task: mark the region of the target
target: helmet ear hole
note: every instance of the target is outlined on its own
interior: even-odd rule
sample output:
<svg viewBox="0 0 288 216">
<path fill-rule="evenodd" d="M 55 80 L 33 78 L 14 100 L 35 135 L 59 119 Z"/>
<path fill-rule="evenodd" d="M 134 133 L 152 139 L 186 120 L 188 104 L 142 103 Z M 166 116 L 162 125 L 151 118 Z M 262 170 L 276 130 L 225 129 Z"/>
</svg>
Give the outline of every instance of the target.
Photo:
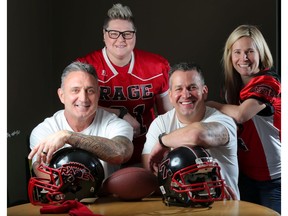
<svg viewBox="0 0 288 216">
<path fill-rule="evenodd" d="M 38 168 L 39 171 L 49 175 L 50 179 L 45 179 L 37 177 L 31 177 L 28 186 L 28 193 L 30 202 L 35 205 L 55 204 L 64 202 L 66 200 L 77 200 L 81 202 L 94 202 L 96 199 L 102 185 L 104 178 L 104 170 L 100 160 L 89 152 L 78 148 L 64 148 L 57 151 L 53 156 L 49 166 L 41 165 Z"/>
<path fill-rule="evenodd" d="M 167 205 L 188 206 L 197 206 L 206 207 L 212 204 L 216 200 L 221 200 L 220 196 L 225 186 L 220 173 L 220 167 L 211 156 L 204 148 L 198 146 L 194 147 L 181 146 L 169 152 L 159 165 L 158 174 L 158 180 L 163 196 L 164 203 Z"/>
</svg>

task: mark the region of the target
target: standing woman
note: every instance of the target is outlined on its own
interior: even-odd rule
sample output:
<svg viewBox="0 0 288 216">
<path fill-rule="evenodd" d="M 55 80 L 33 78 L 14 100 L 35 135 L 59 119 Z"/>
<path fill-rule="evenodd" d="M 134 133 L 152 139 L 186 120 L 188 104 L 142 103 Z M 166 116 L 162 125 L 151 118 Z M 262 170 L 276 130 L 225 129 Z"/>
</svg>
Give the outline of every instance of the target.
<svg viewBox="0 0 288 216">
<path fill-rule="evenodd" d="M 172 108 L 168 96 L 168 71 L 170 67 L 168 61 L 160 55 L 141 50 L 135 48 L 136 40 L 136 28 L 133 15 L 129 7 L 121 4 L 115 4 L 107 11 L 107 17 L 104 22 L 103 29 L 104 48 L 92 52 L 76 60 L 93 65 L 95 67 L 99 80 L 100 94 L 99 105 L 103 107 L 108 111 L 113 113 L 130 123 L 134 131 L 134 139 L 133 137 L 134 151 L 132 157 L 126 165 L 128 166 L 141 165 L 141 154 L 146 138 L 145 136 L 150 125 L 157 114 L 163 114 Z"/>
<path fill-rule="evenodd" d="M 239 179 L 240 199 L 266 206 L 273 209 L 281 214 L 281 85 L 279 76 L 273 67 L 273 58 L 266 42 L 262 34 L 256 26 L 248 25 L 241 25 L 231 33 L 226 42 L 223 57 L 223 63 L 225 79 L 225 97 L 227 104 L 223 104 L 213 101 L 207 102 L 207 105 L 211 106 L 232 117 L 238 124 L 238 155 L 240 175 Z"/>
</svg>

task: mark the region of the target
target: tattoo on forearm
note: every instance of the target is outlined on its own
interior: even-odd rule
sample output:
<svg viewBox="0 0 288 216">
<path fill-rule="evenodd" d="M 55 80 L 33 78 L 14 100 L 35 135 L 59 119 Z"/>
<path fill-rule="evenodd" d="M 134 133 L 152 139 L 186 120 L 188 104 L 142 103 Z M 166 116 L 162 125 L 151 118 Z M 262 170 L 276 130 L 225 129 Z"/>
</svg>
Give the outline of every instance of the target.
<svg viewBox="0 0 288 216">
<path fill-rule="evenodd" d="M 107 138 L 96 136 L 91 136 L 78 133 L 72 133 L 68 140 L 68 141 L 72 146 L 80 148 L 88 151 L 92 153 L 102 160 L 113 163 L 113 162 L 118 161 L 123 157 L 125 158 L 125 148 L 126 144 L 120 139 L 117 140 L 118 141 L 113 140 Z M 121 142 L 120 145 L 117 141 Z M 120 138 L 124 138 L 126 137 L 122 137 Z"/>
<path fill-rule="evenodd" d="M 222 145 L 220 144 L 225 144 L 229 142 L 229 134 L 227 130 L 222 124 L 214 122 L 210 123 L 203 123 L 202 126 L 206 129 L 207 133 L 205 135 L 205 139 L 210 141 L 212 143 L 210 144 Z"/>
</svg>

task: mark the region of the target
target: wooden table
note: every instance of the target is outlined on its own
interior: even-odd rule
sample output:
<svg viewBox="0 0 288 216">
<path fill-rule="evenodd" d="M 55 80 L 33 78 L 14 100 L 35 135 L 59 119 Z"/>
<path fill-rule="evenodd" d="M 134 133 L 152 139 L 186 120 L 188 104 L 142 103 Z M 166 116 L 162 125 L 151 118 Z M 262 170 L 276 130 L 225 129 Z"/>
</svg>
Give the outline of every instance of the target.
<svg viewBox="0 0 288 216">
<path fill-rule="evenodd" d="M 188 208 L 171 206 L 169 207 L 164 205 L 161 198 L 156 197 L 146 198 L 141 201 L 133 202 L 125 202 L 113 197 L 102 197 L 93 204 L 86 206 L 96 214 L 99 214 L 107 216 L 126 216 L 130 215 L 137 216 L 158 216 L 156 215 L 171 216 L 189 215 L 198 216 L 236 216 L 240 215 L 247 216 L 275 216 L 279 214 L 273 210 L 266 207 L 247 202 L 241 201 L 219 201 L 215 202 L 208 208 Z M 40 215 L 40 210 L 41 206 L 34 206 L 29 203 L 11 207 L 7 209 L 7 216 L 20 216 L 30 215 L 28 216 Z M 43 214 L 43 216 L 51 216 L 56 215 L 54 214 Z M 68 214 L 57 214 L 58 215 L 69 215 Z"/>
</svg>

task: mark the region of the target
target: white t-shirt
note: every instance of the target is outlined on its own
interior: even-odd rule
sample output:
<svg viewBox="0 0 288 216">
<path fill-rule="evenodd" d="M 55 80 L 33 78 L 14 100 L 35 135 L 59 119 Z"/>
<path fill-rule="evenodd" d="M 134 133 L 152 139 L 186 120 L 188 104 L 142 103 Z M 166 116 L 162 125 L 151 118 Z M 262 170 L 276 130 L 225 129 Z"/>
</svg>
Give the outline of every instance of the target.
<svg viewBox="0 0 288 216">
<path fill-rule="evenodd" d="M 239 176 L 237 153 L 237 132 L 236 125 L 232 118 L 228 116 L 223 114 L 214 108 L 206 107 L 206 112 L 202 122 L 218 122 L 222 124 L 228 129 L 229 135 L 230 140 L 228 144 L 224 146 L 220 146 L 207 149 L 211 155 L 218 163 L 221 168 L 221 173 L 222 177 L 226 182 L 229 186 L 233 188 L 239 200 L 240 198 L 238 183 L 238 174 Z M 166 113 L 157 117 L 152 123 L 149 128 L 148 132 L 146 135 L 146 142 L 143 149 L 142 154 L 150 154 L 155 144 L 158 143 L 158 138 L 159 134 L 164 133 L 169 133 L 177 129 L 184 127 L 185 125 L 180 122 L 177 118 L 175 108 Z"/>
<path fill-rule="evenodd" d="M 111 139 L 116 136 L 124 136 L 128 138 L 132 141 L 133 137 L 133 129 L 129 123 L 124 120 L 119 118 L 114 114 L 108 112 L 103 109 L 98 107 L 97 110 L 96 115 L 93 121 L 89 127 L 80 132 L 83 134 L 103 137 Z M 50 135 L 60 130 L 66 130 L 73 131 L 69 125 L 64 115 L 64 110 L 59 110 L 61 111 L 56 112 L 53 116 L 45 119 L 44 121 L 34 128 L 30 136 L 30 147 L 31 149 L 38 144 L 41 140 Z M 120 165 L 112 165 L 100 160 L 103 166 L 105 173 L 105 177 L 109 176 L 113 172 L 119 169 Z M 31 159 L 33 164 L 36 160 L 36 155 Z M 70 147 L 71 145 L 65 143 L 64 147 Z"/>
</svg>

